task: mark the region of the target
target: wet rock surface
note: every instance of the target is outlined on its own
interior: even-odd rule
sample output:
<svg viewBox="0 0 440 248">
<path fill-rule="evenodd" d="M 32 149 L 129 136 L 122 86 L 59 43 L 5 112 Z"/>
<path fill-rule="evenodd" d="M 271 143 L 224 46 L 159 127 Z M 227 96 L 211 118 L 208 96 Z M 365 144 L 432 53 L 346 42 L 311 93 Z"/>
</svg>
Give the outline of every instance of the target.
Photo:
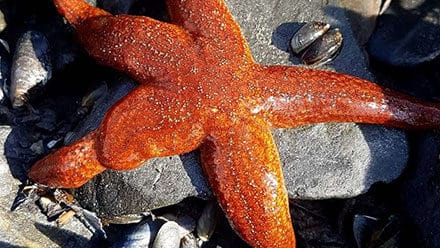
<svg viewBox="0 0 440 248">
<path fill-rule="evenodd" d="M 20 33 L 30 27 L 19 27 L 19 23 L 31 16 L 31 20 L 23 23 L 39 28 L 48 38 L 51 48 L 55 68 L 54 76 L 40 97 L 30 103 L 38 110 L 33 113 L 25 110 L 9 111 L 8 103 L 0 107 L 0 123 L 5 125 L 0 134 L 5 153 L 4 161 L 0 159 L 0 192 L 0 216 L 6 220 L 0 223 L 0 244 L 41 246 L 88 247 L 92 234 L 74 218 L 67 226 L 60 228 L 49 222 L 37 207 L 26 205 L 14 212 L 9 211 L 20 185 L 26 182 L 26 171 L 37 159 L 50 152 L 54 143 L 56 148 L 83 136 L 98 125 L 106 109 L 136 86 L 134 82 L 109 70 L 99 67 L 78 49 L 70 29 L 55 12 L 50 1 L 44 1 L 38 5 L 34 14 L 23 10 L 26 1 L 1 1 L 0 6 L 15 6 L 4 11 L 8 27 L 0 36 L 14 45 Z M 349 124 L 320 124 L 292 130 L 282 129 L 273 131 L 281 156 L 290 197 L 298 199 L 316 199 L 353 197 L 366 192 L 376 182 L 391 182 L 401 174 L 407 163 L 409 150 L 405 132 L 378 126 Z M 269 1 L 265 0 L 249 1 L 227 0 L 228 5 L 242 28 L 256 60 L 265 64 L 281 64 L 290 65 L 300 63 L 287 52 L 291 36 L 304 22 L 325 21 L 340 29 L 344 36 L 344 43 L 340 55 L 325 67 L 374 81 L 363 52 L 353 34 L 352 27 L 346 18 L 347 12 L 337 6 L 336 1 Z M 106 171 L 74 193 L 83 207 L 96 211 L 101 216 L 108 219 L 134 213 L 139 214 L 161 207 L 175 204 L 190 196 L 210 198 L 210 191 L 202 174 L 196 152 L 179 156 L 155 159 L 133 171 L 122 172 Z M 299 201 L 294 199 L 291 204 L 294 224 L 298 234 L 300 247 L 337 246 L 351 244 L 351 233 L 340 233 L 343 223 L 339 214 L 344 208 L 346 200 L 331 201 Z M 406 186 L 394 188 L 385 193 L 407 192 L 403 200 L 406 211 L 394 210 L 415 221 L 420 239 L 437 241 L 438 237 L 432 234 L 431 226 L 439 224 L 425 216 L 423 211 L 412 211 L 417 206 L 410 202 L 412 197 L 421 191 L 432 192 L 411 177 Z M 227 247 L 244 246 L 230 227 L 226 219 L 221 219 L 210 242 L 205 247 Z M 163 15 L 163 3 L 159 1 L 137 1 L 131 8 L 113 0 L 107 7 L 116 11 L 125 11 L 128 7 L 133 13 L 140 14 L 155 12 L 155 17 Z M 107 92 L 98 98 L 90 113 L 77 114 L 82 97 L 103 82 L 109 86 Z M 380 71 L 373 71 L 384 77 L 386 84 L 416 95 L 435 97 L 435 91 L 413 91 L 417 85 L 408 86 L 394 83 L 392 74 L 385 77 Z M 434 206 L 439 197 L 435 194 L 420 194 L 423 210 L 435 212 Z M 433 73 L 424 80 L 426 87 L 430 87 L 437 74 Z M 108 231 L 118 239 L 124 239 L 131 235 Z M 356 206 L 352 213 L 362 212 L 364 208 Z M 384 208 L 399 209 L 388 202 Z M 436 156 L 435 151 L 426 148 L 426 153 Z M 438 187 L 437 183 L 431 180 L 427 185 Z M 431 174 L 431 170 L 427 169 L 423 175 Z M 48 32 L 51 22 L 54 28 Z M 180 210 L 185 213 L 188 209 Z"/>
</svg>

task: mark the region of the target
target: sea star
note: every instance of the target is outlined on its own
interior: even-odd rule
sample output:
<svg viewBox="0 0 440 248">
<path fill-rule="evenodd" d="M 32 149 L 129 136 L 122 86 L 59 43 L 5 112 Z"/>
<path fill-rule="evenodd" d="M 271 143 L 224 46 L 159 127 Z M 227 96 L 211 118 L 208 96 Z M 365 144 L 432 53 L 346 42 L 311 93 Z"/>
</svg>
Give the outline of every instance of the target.
<svg viewBox="0 0 440 248">
<path fill-rule="evenodd" d="M 315 70 L 299 67 L 260 65 L 253 60 L 248 45 L 223 0 L 166 0 L 172 23 L 165 23 L 146 17 L 123 15 L 115 16 L 85 3 L 81 0 L 54 0 L 58 10 L 76 28 L 81 45 L 100 63 L 125 72 L 140 83 L 138 87 L 113 106 L 97 129 L 73 144 L 62 148 L 40 160 L 32 167 L 29 176 L 31 180 L 54 187 L 74 188 L 80 186 L 105 169 L 125 170 L 137 167 L 151 158 L 181 154 L 200 148 L 202 166 L 211 187 L 232 225 L 241 237 L 254 247 L 295 247 L 295 239 L 289 213 L 287 192 L 284 185 L 278 153 L 269 128 L 290 128 L 312 123 L 329 122 L 347 122 L 374 123 L 406 128 L 436 128 L 440 122 L 440 108 L 438 104 L 428 103 L 386 89 L 368 81 L 339 73 Z"/>
</svg>

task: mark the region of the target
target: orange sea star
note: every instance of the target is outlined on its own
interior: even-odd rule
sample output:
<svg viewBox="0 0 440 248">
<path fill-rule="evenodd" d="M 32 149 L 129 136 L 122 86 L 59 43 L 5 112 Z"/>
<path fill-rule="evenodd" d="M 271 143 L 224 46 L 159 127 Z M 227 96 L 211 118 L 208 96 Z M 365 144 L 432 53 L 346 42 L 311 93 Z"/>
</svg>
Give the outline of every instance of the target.
<svg viewBox="0 0 440 248">
<path fill-rule="evenodd" d="M 146 17 L 122 15 L 115 16 L 85 3 L 81 0 L 54 0 L 59 12 L 75 27 L 81 44 L 98 62 L 124 72 L 142 84 L 113 106 L 97 129 L 73 144 L 62 148 L 37 162 L 31 169 L 28 176 L 31 180 L 54 187 L 77 188 L 105 169 L 125 170 L 135 168 L 151 158 L 180 154 L 200 148 L 202 166 L 211 188 L 234 228 L 243 239 L 254 247 L 295 247 L 295 239 L 289 213 L 287 192 L 284 185 L 278 153 L 270 131 L 271 127 L 291 128 L 306 124 L 325 122 L 347 122 L 374 123 L 406 128 L 426 128 L 437 127 L 440 123 L 440 105 L 427 103 L 396 93 L 365 80 L 334 72 L 314 70 L 298 67 L 260 65 L 253 60 L 248 45 L 236 23 L 222 0 L 166 0 L 172 23 L 165 23 Z"/>
</svg>

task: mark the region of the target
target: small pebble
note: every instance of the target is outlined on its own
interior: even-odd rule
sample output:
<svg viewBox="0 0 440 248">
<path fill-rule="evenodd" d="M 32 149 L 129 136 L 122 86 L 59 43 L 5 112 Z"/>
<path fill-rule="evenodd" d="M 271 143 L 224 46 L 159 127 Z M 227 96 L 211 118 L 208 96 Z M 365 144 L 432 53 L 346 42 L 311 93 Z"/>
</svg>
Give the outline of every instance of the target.
<svg viewBox="0 0 440 248">
<path fill-rule="evenodd" d="M 39 155 L 43 154 L 44 152 L 44 145 L 42 140 L 38 140 L 40 141 L 33 143 L 30 147 L 30 148 L 34 154 Z"/>
<path fill-rule="evenodd" d="M 59 144 L 61 144 L 59 143 L 63 140 L 62 139 L 61 137 L 60 139 L 52 140 L 48 142 L 46 146 L 48 149 L 52 149 Z"/>
</svg>

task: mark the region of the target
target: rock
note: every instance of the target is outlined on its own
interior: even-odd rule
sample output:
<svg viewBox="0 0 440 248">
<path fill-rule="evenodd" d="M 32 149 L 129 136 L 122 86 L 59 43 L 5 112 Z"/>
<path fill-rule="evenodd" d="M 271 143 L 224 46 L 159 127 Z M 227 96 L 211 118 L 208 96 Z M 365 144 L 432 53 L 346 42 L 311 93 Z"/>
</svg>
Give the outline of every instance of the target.
<svg viewBox="0 0 440 248">
<path fill-rule="evenodd" d="M 56 126 L 56 114 L 53 110 L 49 109 L 42 109 L 39 114 L 40 118 L 40 121 L 35 124 L 35 126 L 42 129 L 43 130 L 51 131 L 55 130 Z"/>
<path fill-rule="evenodd" d="M 320 199 L 334 197 L 351 197 L 367 191 L 372 184 L 379 181 L 389 182 L 398 177 L 407 163 L 408 151 L 405 132 L 378 126 L 349 124 L 321 124 L 297 129 L 274 130 L 274 134 L 283 163 L 285 179 L 289 194 L 293 198 Z M 122 172 L 106 171 L 76 191 L 77 198 L 85 207 L 97 212 L 101 216 L 108 218 L 117 216 L 144 212 L 156 208 L 174 204 L 189 196 L 208 197 L 210 194 L 198 163 L 197 152 L 179 156 L 152 159 L 136 170 Z M 228 4 L 248 39 L 253 53 L 258 62 L 269 64 L 289 64 L 289 53 L 268 45 L 271 41 L 271 33 L 284 23 L 290 21 L 310 21 L 317 20 L 327 21 L 342 29 L 346 42 L 340 56 L 331 64 L 336 70 L 371 79 L 370 73 L 365 70 L 366 62 L 359 47 L 357 47 L 343 11 L 337 7 L 323 6 L 319 3 L 282 1 L 274 2 L 263 0 L 248 2 L 229 0 Z M 72 138 L 76 140 L 97 127 L 106 109 L 114 102 L 134 87 L 134 83 L 123 80 L 116 84 L 115 88 L 109 90 L 110 94 L 95 105 L 93 112 Z M 291 33 L 286 29 L 278 29 L 276 37 L 278 43 L 288 46 Z"/>
<path fill-rule="evenodd" d="M 440 25 L 440 18 L 438 14 L 440 10 L 440 2 L 435 0 L 407 0 L 403 1 L 393 1 L 390 7 L 383 15 L 378 18 L 378 23 L 377 27 L 368 43 L 368 51 L 372 57 L 384 63 L 395 66 L 414 66 L 437 59 L 440 54 L 440 44 L 438 41 L 440 38 L 440 30 L 437 25 Z"/>
<path fill-rule="evenodd" d="M 352 197 L 366 192 L 375 182 L 390 182 L 397 178 L 402 172 L 408 159 L 406 139 L 404 132 L 397 132 L 384 127 L 350 124 L 343 125 L 335 124 L 319 124 L 300 128 L 294 131 L 286 129 L 273 131 L 283 165 L 283 173 L 285 177 L 285 182 L 290 198 L 309 199 L 344 198 Z"/>
<path fill-rule="evenodd" d="M 440 210 L 438 207 L 440 203 L 440 133 L 421 133 L 413 140 L 415 145 L 415 152 L 412 164 L 400 188 L 401 204 L 406 215 L 415 226 L 416 230 L 412 239 L 421 242 L 416 246 L 423 247 L 437 247 L 440 242 L 440 233 L 435 230 L 440 230 Z"/>
<path fill-rule="evenodd" d="M 3 151 L 0 156 L 0 214 L 1 218 L 0 227 L 0 246 L 5 247 L 13 246 L 34 247 L 92 247 L 89 242 L 92 235 L 75 217 L 62 228 L 57 227 L 53 222 L 49 223 L 38 207 L 33 204 L 27 204 L 13 212 L 10 209 L 21 184 L 20 179 L 15 176 L 17 170 L 22 170 L 20 163 L 14 163 L 7 154 L 6 148 L 5 144 L 9 144 L 7 141 L 14 130 L 7 126 L 0 126 L 0 149 Z"/>
<path fill-rule="evenodd" d="M 76 41 L 75 37 L 69 25 L 63 22 L 61 16 L 52 16 L 54 17 L 45 21 L 43 28 L 48 40 L 49 44 L 50 44 L 52 61 L 54 71 L 61 71 L 71 64 L 82 55 L 82 51 L 79 45 Z"/>
</svg>

